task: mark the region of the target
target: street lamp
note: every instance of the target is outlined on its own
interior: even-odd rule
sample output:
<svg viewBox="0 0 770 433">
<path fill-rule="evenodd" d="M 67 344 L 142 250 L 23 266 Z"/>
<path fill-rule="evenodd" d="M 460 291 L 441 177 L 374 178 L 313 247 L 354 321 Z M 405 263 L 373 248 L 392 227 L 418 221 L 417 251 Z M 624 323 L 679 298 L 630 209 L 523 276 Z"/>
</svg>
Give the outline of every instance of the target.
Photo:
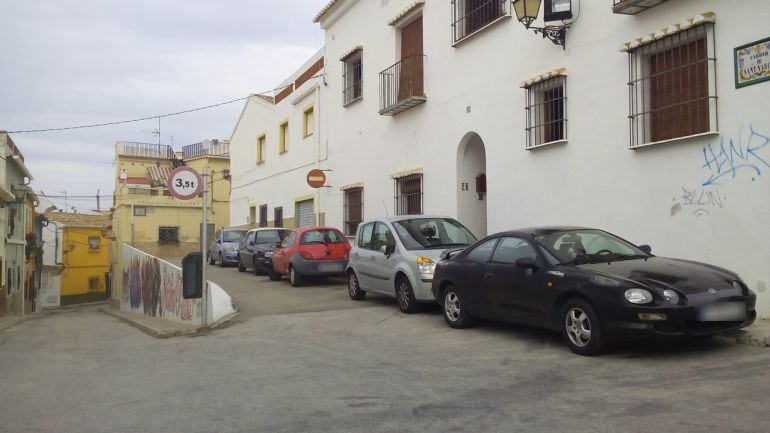
<svg viewBox="0 0 770 433">
<path fill-rule="evenodd" d="M 27 192 L 27 188 L 23 186 L 21 187 L 12 186 L 12 191 L 14 195 L 14 200 L 8 201 L 0 200 L 0 208 L 10 205 L 18 204 L 23 202 L 25 198 Z"/>
<path fill-rule="evenodd" d="M 546 25 L 543 27 L 537 27 L 531 25 L 538 16 L 541 4 L 541 0 L 513 0 L 513 7 L 518 20 L 528 29 L 533 30 L 536 34 L 540 34 L 555 44 L 560 45 L 565 49 L 566 35 L 566 31 L 570 24 L 556 25 Z M 560 20 L 564 20 L 572 18 L 572 13 L 571 0 L 545 0 L 544 22 Z"/>
</svg>

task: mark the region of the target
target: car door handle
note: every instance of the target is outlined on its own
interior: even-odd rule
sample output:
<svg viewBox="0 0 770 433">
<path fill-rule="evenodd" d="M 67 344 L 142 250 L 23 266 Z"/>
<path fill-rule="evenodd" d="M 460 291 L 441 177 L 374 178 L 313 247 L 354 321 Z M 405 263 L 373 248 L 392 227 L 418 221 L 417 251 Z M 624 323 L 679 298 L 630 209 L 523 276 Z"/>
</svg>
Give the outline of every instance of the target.
<svg viewBox="0 0 770 433">
<path fill-rule="evenodd" d="M 485 279 L 489 279 L 494 277 L 494 274 L 490 273 L 485 273 L 483 277 Z"/>
</svg>

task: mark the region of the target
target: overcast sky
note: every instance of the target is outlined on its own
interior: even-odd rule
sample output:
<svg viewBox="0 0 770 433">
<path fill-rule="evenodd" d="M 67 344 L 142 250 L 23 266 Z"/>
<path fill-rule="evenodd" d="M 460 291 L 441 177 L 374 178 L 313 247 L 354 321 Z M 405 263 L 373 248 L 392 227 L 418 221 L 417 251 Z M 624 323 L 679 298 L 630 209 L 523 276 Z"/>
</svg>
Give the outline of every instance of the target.
<svg viewBox="0 0 770 433">
<path fill-rule="evenodd" d="M 136 0 L 132 1 L 96 0 L 30 0 L 3 2 L 0 29 L 0 130 L 12 131 L 61 128 L 144 118 L 225 102 L 275 88 L 323 45 L 323 33 L 312 19 L 329 0 Z M 111 207 L 114 184 L 114 145 L 118 140 L 157 143 L 157 119 L 113 126 L 38 133 L 11 133 L 11 137 L 20 149 L 33 176 L 32 188 L 55 198 L 54 202 L 63 209 L 66 190 L 67 205 L 85 211 L 95 207 L 96 190 L 100 190 L 102 209 Z M 244 102 L 237 103 L 160 120 L 160 143 L 180 147 L 212 138 L 229 139 Z"/>
</svg>

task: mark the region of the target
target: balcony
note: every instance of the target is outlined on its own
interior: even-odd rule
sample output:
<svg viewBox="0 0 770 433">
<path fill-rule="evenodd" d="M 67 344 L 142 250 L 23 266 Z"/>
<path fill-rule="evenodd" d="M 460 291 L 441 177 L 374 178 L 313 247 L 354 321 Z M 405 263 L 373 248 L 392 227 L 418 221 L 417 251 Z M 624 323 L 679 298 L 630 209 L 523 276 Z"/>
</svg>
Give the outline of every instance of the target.
<svg viewBox="0 0 770 433">
<path fill-rule="evenodd" d="M 117 148 L 117 154 L 121 156 L 140 157 L 162 159 L 171 159 L 175 156 L 172 148 L 168 145 L 121 141 L 116 144 Z"/>
<path fill-rule="evenodd" d="M 182 155 L 183 159 L 186 159 L 203 156 L 221 156 L 225 157 L 229 156 L 229 146 L 230 144 L 228 140 L 220 141 L 215 139 L 213 140 L 205 140 L 201 142 L 184 146 L 182 148 Z"/>
<path fill-rule="evenodd" d="M 669 0 L 613 0 L 613 13 L 618 14 L 634 15 L 668 1 Z"/>
<path fill-rule="evenodd" d="M 393 116 L 421 104 L 425 103 L 427 99 L 424 94 L 423 73 L 424 55 L 415 54 L 405 58 L 380 73 L 380 107 L 379 114 Z"/>
</svg>

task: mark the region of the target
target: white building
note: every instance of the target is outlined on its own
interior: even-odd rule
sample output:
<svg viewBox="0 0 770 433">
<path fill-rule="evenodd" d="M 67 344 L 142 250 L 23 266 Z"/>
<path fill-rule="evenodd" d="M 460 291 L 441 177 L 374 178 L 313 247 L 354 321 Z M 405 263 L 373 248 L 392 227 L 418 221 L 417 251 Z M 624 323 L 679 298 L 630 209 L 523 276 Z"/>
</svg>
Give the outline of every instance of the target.
<svg viewBox="0 0 770 433">
<path fill-rule="evenodd" d="M 548 22 L 553 25 L 568 24 L 565 47 L 550 42 L 519 23 L 508 0 L 415 1 L 411 0 L 333 0 L 315 17 L 325 31 L 323 82 L 315 81 L 315 117 L 321 126 L 307 146 L 280 166 L 270 136 L 288 116 L 291 135 L 300 134 L 303 91 L 274 104 L 250 100 L 233 135 L 233 171 L 232 223 L 246 223 L 246 205 L 288 206 L 312 195 L 316 211 L 325 214 L 325 223 L 348 231 L 362 217 L 411 212 L 454 215 L 479 236 L 509 228 L 539 225 L 581 225 L 606 229 L 638 244 L 652 244 L 654 254 L 709 262 L 737 271 L 758 294 L 759 315 L 770 316 L 769 261 L 770 178 L 761 174 L 770 172 L 770 85 L 768 67 L 770 3 L 760 0 L 725 2 L 715 0 L 646 2 L 634 0 L 544 1 L 557 14 L 561 4 L 571 5 L 571 18 Z M 305 173 L 312 167 L 327 169 L 327 187 L 315 191 L 305 184 Z M 261 131 L 268 131 L 268 161 L 256 166 L 253 149 Z M 543 27 L 543 10 L 531 26 Z"/>
</svg>

